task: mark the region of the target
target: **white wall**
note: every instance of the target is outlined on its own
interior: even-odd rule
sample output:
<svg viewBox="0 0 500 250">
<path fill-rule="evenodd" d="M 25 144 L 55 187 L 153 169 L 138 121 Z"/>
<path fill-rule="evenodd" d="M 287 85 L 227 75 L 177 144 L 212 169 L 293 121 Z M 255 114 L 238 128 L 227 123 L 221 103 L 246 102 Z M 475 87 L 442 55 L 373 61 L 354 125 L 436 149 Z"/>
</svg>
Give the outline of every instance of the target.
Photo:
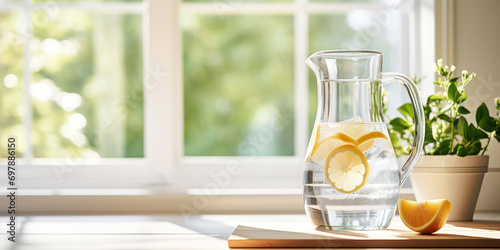
<svg viewBox="0 0 500 250">
<path fill-rule="evenodd" d="M 477 73 L 478 77 L 467 86 L 468 99 L 464 105 L 472 112 L 469 119 L 474 119 L 477 106 L 484 101 L 490 110 L 490 115 L 497 114 L 493 101 L 494 97 L 500 97 L 500 1 L 496 0 L 444 0 L 444 2 L 438 1 L 436 5 L 441 5 L 436 12 L 437 31 L 436 36 L 436 58 L 444 58 L 446 63 L 456 65 L 458 74 L 464 69 Z M 494 169 L 487 173 L 483 185 L 476 210 L 493 210 L 500 211 L 500 144 L 493 139 L 486 154 L 490 155 L 489 167 Z M 449 27 L 443 36 L 443 27 Z M 440 13 L 444 4 L 445 14 Z M 443 24 L 443 17 L 447 18 Z"/>
</svg>

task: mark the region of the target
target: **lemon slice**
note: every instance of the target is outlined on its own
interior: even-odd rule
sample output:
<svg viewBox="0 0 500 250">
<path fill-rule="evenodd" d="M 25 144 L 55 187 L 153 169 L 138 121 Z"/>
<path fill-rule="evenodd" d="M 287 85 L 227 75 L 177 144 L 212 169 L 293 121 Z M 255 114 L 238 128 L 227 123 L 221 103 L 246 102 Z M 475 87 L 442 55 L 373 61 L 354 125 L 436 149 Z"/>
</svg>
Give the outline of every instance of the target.
<svg viewBox="0 0 500 250">
<path fill-rule="evenodd" d="M 308 145 L 307 151 L 306 152 L 306 156 L 304 162 L 308 162 L 309 161 L 316 150 L 319 144 L 320 130 L 320 126 L 315 126 L 313 130 L 313 132 L 314 140 L 311 140 Z"/>
<path fill-rule="evenodd" d="M 385 134 L 381 132 L 377 131 L 373 131 L 363 135 L 357 139 L 358 145 L 359 143 L 358 148 L 363 152 L 365 152 L 372 148 L 374 144 L 376 139 L 382 139 L 387 140 L 387 138 Z"/>
<path fill-rule="evenodd" d="M 445 199 L 440 199 L 436 200 L 427 200 L 418 202 L 407 200 L 398 200 L 398 208 L 401 220 L 411 230 L 424 234 L 430 234 L 439 230 L 445 225 L 451 210 L 451 203 Z"/>
<path fill-rule="evenodd" d="M 364 154 L 354 145 L 347 144 L 337 148 L 330 153 L 327 158 L 324 167 L 325 177 L 328 183 L 336 190 L 343 193 L 352 193 L 361 189 L 366 183 L 369 173 L 369 164 Z"/>
<path fill-rule="evenodd" d="M 326 138 L 320 142 L 316 149 L 313 149 L 312 160 L 320 165 L 324 165 L 325 161 L 329 154 L 337 148 L 347 144 L 356 145 L 359 143 L 350 137 L 342 133 L 336 133 Z"/>
<path fill-rule="evenodd" d="M 368 126 L 366 122 L 365 124 L 361 117 L 357 116 L 349 120 L 340 123 L 338 123 L 342 125 L 338 128 L 337 132 L 343 133 L 349 136 L 354 139 L 357 139 L 368 132 L 370 127 Z"/>
</svg>

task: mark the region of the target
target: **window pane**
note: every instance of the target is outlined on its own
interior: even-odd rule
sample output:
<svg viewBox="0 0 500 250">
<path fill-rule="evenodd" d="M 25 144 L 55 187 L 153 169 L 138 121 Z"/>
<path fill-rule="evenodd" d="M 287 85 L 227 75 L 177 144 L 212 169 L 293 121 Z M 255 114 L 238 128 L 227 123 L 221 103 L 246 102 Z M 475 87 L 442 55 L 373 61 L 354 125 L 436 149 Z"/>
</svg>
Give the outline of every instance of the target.
<svg viewBox="0 0 500 250">
<path fill-rule="evenodd" d="M 26 145 L 24 136 L 23 121 L 24 108 L 23 101 L 23 75 L 22 71 L 23 65 L 23 44 L 26 38 L 22 28 L 25 21 L 22 14 L 14 14 L 0 13 L 0 27 L 2 27 L 0 31 L 0 158 L 7 158 L 7 141 L 10 136 L 14 136 L 16 140 L 16 156 L 21 157 Z"/>
<path fill-rule="evenodd" d="M 32 141 L 35 157 L 143 157 L 143 149 L 142 30 L 142 19 L 141 15 L 117 14 L 92 14 L 87 12 L 69 11 L 61 11 L 55 16 L 43 11 L 35 11 L 34 16 L 34 37 L 31 42 L 32 57 L 31 61 L 32 83 L 30 88 L 33 104 L 33 118 Z"/>
<path fill-rule="evenodd" d="M 183 30 L 184 92 L 184 151 L 186 156 L 227 156 L 250 155 L 294 155 L 293 123 L 293 17 L 286 15 L 275 16 L 259 15 L 226 16 L 208 15 L 193 15 L 185 13 L 182 20 Z"/>
<path fill-rule="evenodd" d="M 408 41 L 403 38 L 405 34 L 402 27 L 402 21 L 403 15 L 397 11 L 389 13 L 364 10 L 353 10 L 346 14 L 326 15 L 311 15 L 309 22 L 309 50 L 310 54 L 320 50 L 339 49 L 362 49 L 379 50 L 384 54 L 383 71 L 390 71 L 406 73 L 407 69 L 404 65 L 408 65 L 407 59 L 409 55 L 400 53 L 403 51 L 403 43 Z M 396 83 L 384 86 L 385 89 L 391 92 L 400 94 L 393 94 L 389 100 L 389 112 L 396 112 L 396 108 L 390 107 L 398 107 L 402 104 L 409 101 L 403 88 Z M 315 119 L 317 103 L 317 88 L 316 79 L 313 73 L 309 71 L 309 124 L 311 129 Z"/>
</svg>

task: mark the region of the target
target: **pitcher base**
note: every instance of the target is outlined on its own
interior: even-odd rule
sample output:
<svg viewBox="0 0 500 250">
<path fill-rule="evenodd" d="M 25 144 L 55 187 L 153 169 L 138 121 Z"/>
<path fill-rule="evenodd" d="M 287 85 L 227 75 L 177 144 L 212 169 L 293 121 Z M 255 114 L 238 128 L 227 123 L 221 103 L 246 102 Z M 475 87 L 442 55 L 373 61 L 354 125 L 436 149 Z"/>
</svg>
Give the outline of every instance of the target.
<svg viewBox="0 0 500 250">
<path fill-rule="evenodd" d="M 359 227 L 338 227 L 324 226 L 320 226 L 316 228 L 316 230 L 321 231 L 327 232 L 336 231 L 363 231 L 378 230 L 382 230 L 388 228 L 386 227 L 373 227 L 369 226 Z"/>
<path fill-rule="evenodd" d="M 394 207 L 380 209 L 351 211 L 327 210 L 321 210 L 310 206 L 306 207 L 306 212 L 311 221 L 317 226 L 317 230 L 325 231 L 344 230 L 380 230 L 388 227 L 395 211 Z"/>
</svg>

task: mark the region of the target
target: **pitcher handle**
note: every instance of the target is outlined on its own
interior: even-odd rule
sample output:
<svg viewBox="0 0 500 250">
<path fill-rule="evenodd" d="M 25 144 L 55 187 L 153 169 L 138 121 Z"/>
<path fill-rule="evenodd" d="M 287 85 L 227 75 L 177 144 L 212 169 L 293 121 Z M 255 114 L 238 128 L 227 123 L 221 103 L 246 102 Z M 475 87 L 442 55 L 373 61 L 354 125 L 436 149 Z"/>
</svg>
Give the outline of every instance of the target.
<svg viewBox="0 0 500 250">
<path fill-rule="evenodd" d="M 420 97 L 417 86 L 413 82 L 410 78 L 402 74 L 396 73 L 382 73 L 383 77 L 382 80 L 383 84 L 390 82 L 398 82 L 404 85 L 409 95 L 414 113 L 414 117 L 415 131 L 413 145 L 410 153 L 408 158 L 399 170 L 400 174 L 400 187 L 401 187 L 409 175 L 409 174 L 415 165 L 422 152 L 424 141 L 425 129 L 424 112 Z"/>
</svg>

